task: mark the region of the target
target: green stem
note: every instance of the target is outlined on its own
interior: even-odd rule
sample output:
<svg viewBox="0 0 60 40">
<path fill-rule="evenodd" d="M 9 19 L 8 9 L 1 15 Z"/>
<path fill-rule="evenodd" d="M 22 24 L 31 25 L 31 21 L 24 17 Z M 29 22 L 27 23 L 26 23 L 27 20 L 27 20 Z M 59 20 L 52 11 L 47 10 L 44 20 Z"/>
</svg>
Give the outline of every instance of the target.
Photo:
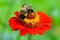
<svg viewBox="0 0 60 40">
<path fill-rule="evenodd" d="M 28 40 L 32 40 L 32 35 L 28 34 Z"/>
</svg>

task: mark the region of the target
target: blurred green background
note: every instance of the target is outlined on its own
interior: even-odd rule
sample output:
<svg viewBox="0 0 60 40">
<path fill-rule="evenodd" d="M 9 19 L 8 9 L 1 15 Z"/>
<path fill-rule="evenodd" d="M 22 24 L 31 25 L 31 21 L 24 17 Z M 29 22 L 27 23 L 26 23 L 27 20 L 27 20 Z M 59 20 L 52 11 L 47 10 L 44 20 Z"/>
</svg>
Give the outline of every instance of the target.
<svg viewBox="0 0 60 40">
<path fill-rule="evenodd" d="M 60 0 L 0 0 L 0 40 L 56 40 L 60 40 Z M 20 36 L 19 33 L 21 32 L 17 31 L 12 31 L 12 30 L 8 24 L 8 20 L 13 16 L 15 16 L 14 13 L 15 11 L 19 11 L 23 3 L 24 4 L 25 3 L 29 4 L 33 4 L 32 9 L 36 10 L 35 11 L 35 12 L 39 11 L 39 10 L 44 12 L 50 16 L 51 16 L 53 21 L 53 25 L 51 30 L 46 32 L 46 33 L 42 35 L 37 35 L 39 34 L 35 35 L 29 36 L 28 35 L 24 36 Z M 28 38 L 29 38 L 30 39 L 28 39 Z"/>
</svg>

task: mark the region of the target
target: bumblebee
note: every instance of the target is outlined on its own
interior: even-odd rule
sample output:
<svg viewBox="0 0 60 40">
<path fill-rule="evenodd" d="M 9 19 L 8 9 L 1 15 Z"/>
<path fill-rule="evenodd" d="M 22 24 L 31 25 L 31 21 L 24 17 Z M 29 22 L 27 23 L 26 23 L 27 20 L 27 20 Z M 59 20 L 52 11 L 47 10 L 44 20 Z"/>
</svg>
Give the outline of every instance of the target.
<svg viewBox="0 0 60 40">
<path fill-rule="evenodd" d="M 20 16 L 18 17 L 22 20 L 24 20 L 26 18 L 34 18 L 32 16 L 35 14 L 33 9 L 31 9 L 31 6 L 28 6 L 25 4 L 20 11 Z"/>
</svg>

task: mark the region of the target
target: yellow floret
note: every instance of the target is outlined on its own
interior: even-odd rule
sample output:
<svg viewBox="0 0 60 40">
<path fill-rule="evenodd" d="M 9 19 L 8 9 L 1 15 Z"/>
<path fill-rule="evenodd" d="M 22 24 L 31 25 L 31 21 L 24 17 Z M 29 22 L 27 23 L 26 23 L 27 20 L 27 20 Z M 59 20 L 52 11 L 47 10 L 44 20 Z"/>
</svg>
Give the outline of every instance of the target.
<svg viewBox="0 0 60 40">
<path fill-rule="evenodd" d="M 30 24 L 34 25 L 39 22 L 40 17 L 37 13 L 36 16 L 34 19 L 29 19 L 25 18 L 24 20 L 27 24 L 32 23 Z"/>
</svg>

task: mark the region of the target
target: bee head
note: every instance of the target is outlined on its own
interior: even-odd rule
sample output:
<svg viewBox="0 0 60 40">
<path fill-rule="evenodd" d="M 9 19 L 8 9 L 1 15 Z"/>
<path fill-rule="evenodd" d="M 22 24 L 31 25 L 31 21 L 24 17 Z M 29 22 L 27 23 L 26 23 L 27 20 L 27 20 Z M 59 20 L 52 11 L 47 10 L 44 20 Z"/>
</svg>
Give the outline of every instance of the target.
<svg viewBox="0 0 60 40">
<path fill-rule="evenodd" d="M 19 18 L 23 20 L 24 20 L 25 17 L 26 19 L 27 15 L 26 10 L 22 10 L 21 9 Z"/>
</svg>

